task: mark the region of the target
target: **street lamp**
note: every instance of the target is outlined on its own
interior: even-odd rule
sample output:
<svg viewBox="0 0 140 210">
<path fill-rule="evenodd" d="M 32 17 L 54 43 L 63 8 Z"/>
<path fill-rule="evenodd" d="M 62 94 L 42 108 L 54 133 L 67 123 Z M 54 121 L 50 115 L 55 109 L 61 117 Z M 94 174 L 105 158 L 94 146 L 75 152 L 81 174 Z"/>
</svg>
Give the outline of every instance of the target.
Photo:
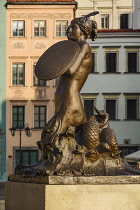
<svg viewBox="0 0 140 210">
<path fill-rule="evenodd" d="M 22 165 L 21 162 L 22 164 L 21 151 L 21 136 L 22 134 L 21 133 L 23 128 L 25 130 L 25 134 L 29 137 L 31 137 L 31 134 L 28 122 L 27 124 L 25 124 L 24 128 L 20 123 L 19 129 L 18 127 L 19 131 L 20 138 L 19 145 L 19 149 L 20 163 L 20 173 L 21 171 Z M 11 128 L 10 129 L 12 137 L 13 136 L 15 136 L 15 133 L 17 129 L 15 125 L 13 123 L 13 127 Z"/>
</svg>

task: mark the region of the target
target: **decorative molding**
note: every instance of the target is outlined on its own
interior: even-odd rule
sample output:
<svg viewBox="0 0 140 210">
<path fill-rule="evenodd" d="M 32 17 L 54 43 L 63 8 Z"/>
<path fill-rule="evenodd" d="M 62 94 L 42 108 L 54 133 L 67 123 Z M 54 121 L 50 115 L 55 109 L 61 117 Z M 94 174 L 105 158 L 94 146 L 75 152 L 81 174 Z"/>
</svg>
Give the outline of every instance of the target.
<svg viewBox="0 0 140 210">
<path fill-rule="evenodd" d="M 132 9 L 134 7 L 132 6 L 119 6 L 115 8 L 119 9 Z"/>
<path fill-rule="evenodd" d="M 39 42 L 35 44 L 35 48 L 38 49 L 45 49 L 46 47 L 47 46 L 43 43 L 39 43 Z"/>
<path fill-rule="evenodd" d="M 27 103 L 28 100 L 10 100 L 11 103 Z"/>
<path fill-rule="evenodd" d="M 27 56 L 9 56 L 10 59 L 27 59 L 29 57 Z"/>
<path fill-rule="evenodd" d="M 16 13 L 12 13 L 10 16 L 10 18 L 15 19 L 15 18 L 19 19 L 23 18 L 21 19 L 28 19 L 26 18 L 30 19 L 39 18 L 39 19 L 46 18 L 52 19 L 53 18 L 64 18 L 62 19 L 66 18 L 70 18 L 71 16 L 71 14 L 69 13 L 55 13 L 57 14 L 49 13 L 29 13 L 31 14 L 23 13 L 19 13 L 21 14 Z"/>
<path fill-rule="evenodd" d="M 41 103 L 44 102 L 49 102 L 51 100 L 48 99 L 46 100 L 31 100 L 32 103 L 41 102 Z"/>
<path fill-rule="evenodd" d="M 31 14 L 23 13 L 18 14 L 20 13 L 11 13 L 10 17 L 14 19 L 17 18 L 22 18 L 26 19 L 26 18 L 30 19 L 37 18 L 43 18 L 41 17 L 48 18 L 49 17 L 49 13 L 41 13 L 43 14 L 35 13 L 29 13 Z"/>
<path fill-rule="evenodd" d="M 133 97 L 138 96 L 140 95 L 140 93 L 122 93 L 126 96 L 135 96 Z"/>
<path fill-rule="evenodd" d="M 108 92 L 110 93 L 102 93 L 102 95 L 120 95 L 122 93 L 120 92 L 118 93 L 114 92 L 116 93 L 112 93 Z"/>
<path fill-rule="evenodd" d="M 62 19 L 66 18 L 70 18 L 71 17 L 70 13 L 57 13 L 53 15 L 53 18 L 62 18 Z"/>
<path fill-rule="evenodd" d="M 96 98 L 98 94 L 99 96 L 99 93 L 80 93 L 80 95 L 84 98 Z"/>
<path fill-rule="evenodd" d="M 48 99 L 46 92 L 46 89 L 42 89 L 44 90 L 41 89 L 39 90 L 35 90 L 35 94 L 34 98 L 37 99 L 41 100 L 42 99 Z"/>
<path fill-rule="evenodd" d="M 23 95 L 23 91 L 19 89 L 18 89 L 14 91 L 14 94 L 13 99 L 22 99 L 26 97 Z"/>
<path fill-rule="evenodd" d="M 112 9 L 112 7 L 97 7 L 97 9 L 102 10 L 102 9 L 106 9 L 107 10 Z"/>
<path fill-rule="evenodd" d="M 132 49 L 133 47 L 133 49 L 138 48 L 140 48 L 140 45 L 129 46 L 127 45 L 125 46 L 124 47 L 124 48 L 128 48 Z"/>
<path fill-rule="evenodd" d="M 34 59 L 39 59 L 41 57 L 39 56 L 32 56 L 29 58 Z"/>
<path fill-rule="evenodd" d="M 117 45 L 111 46 L 113 45 L 109 46 L 111 45 L 107 46 L 103 46 L 103 48 L 110 48 L 108 49 L 113 48 L 121 48 L 122 46 L 121 45 L 115 46 Z"/>
<path fill-rule="evenodd" d="M 25 44 L 20 42 L 15 42 L 17 43 L 13 43 L 12 47 L 15 49 L 24 49 L 25 48 Z"/>
</svg>

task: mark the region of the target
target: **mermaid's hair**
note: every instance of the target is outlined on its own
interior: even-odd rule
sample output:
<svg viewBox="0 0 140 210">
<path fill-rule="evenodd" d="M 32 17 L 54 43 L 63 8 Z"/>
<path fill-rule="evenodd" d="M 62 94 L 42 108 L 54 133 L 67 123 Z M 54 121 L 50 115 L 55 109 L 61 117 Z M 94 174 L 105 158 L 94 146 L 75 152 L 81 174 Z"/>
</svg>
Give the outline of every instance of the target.
<svg viewBox="0 0 140 210">
<path fill-rule="evenodd" d="M 95 12 L 91 13 L 88 15 L 78 18 L 73 19 L 71 22 L 71 24 L 77 24 L 79 27 L 81 31 L 82 31 L 86 38 L 89 36 L 91 36 L 89 37 L 93 40 L 92 41 L 96 39 L 97 35 L 97 25 L 96 21 L 91 20 L 90 21 L 88 17 L 92 16 L 94 14 L 95 16 L 95 13 L 98 14 L 98 12 Z"/>
</svg>

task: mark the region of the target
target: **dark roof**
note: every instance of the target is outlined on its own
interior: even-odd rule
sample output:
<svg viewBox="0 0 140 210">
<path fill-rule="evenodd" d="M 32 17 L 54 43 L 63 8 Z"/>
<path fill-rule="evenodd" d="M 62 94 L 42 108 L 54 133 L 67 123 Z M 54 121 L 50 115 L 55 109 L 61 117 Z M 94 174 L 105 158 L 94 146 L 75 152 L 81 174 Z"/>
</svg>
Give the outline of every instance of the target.
<svg viewBox="0 0 140 210">
<path fill-rule="evenodd" d="M 38 2 L 47 2 L 45 3 L 49 2 L 51 3 L 52 2 L 56 2 L 54 3 L 61 2 L 59 3 L 64 2 L 75 2 L 75 0 L 7 0 L 8 3 L 16 2 L 14 3 L 22 2 L 26 3 L 27 2 L 33 2 L 31 3 Z"/>
</svg>

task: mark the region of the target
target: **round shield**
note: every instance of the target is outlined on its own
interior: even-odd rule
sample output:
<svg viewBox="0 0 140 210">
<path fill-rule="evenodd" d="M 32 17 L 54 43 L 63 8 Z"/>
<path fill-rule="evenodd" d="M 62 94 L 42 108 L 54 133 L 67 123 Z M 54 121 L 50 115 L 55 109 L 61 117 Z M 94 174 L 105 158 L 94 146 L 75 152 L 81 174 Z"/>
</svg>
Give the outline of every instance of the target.
<svg viewBox="0 0 140 210">
<path fill-rule="evenodd" d="M 42 80 L 50 80 L 58 77 L 65 73 L 75 62 L 78 56 L 80 51 L 80 47 L 79 46 L 76 42 L 69 40 L 64 40 L 66 41 L 61 41 L 53 45 L 45 51 L 39 59 L 36 65 L 35 69 L 35 73 L 38 78 Z"/>
</svg>

